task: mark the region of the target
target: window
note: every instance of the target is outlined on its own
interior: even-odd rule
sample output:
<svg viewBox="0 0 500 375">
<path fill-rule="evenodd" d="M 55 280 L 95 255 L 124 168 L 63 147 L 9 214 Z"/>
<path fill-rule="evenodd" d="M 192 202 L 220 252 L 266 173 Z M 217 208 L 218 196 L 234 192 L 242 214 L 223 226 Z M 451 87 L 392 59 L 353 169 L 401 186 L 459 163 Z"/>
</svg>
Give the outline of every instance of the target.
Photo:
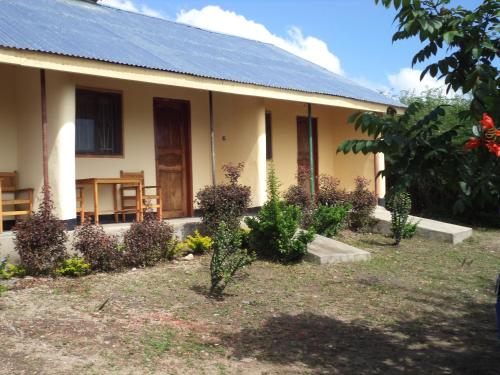
<svg viewBox="0 0 500 375">
<path fill-rule="evenodd" d="M 76 155 L 108 155 L 113 156 L 122 155 L 123 151 L 122 126 L 122 99 L 121 94 L 117 93 L 103 92 L 80 89 L 76 89 Z"/>
<path fill-rule="evenodd" d="M 268 160 L 272 159 L 273 155 L 272 148 L 272 119 L 271 114 L 270 112 L 266 112 L 265 117 L 265 123 L 266 143 L 266 159 Z"/>
</svg>

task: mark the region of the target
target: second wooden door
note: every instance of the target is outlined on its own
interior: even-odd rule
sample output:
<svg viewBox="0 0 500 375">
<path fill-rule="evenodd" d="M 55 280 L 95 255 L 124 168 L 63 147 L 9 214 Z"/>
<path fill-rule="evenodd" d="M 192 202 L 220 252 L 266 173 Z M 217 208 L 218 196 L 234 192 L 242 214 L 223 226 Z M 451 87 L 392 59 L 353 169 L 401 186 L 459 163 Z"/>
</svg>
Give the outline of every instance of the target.
<svg viewBox="0 0 500 375">
<path fill-rule="evenodd" d="M 298 171 L 306 171 L 310 170 L 310 157 L 309 134 L 308 118 L 299 116 L 297 119 L 297 157 Z M 313 117 L 312 121 L 313 135 L 313 148 L 314 166 L 315 188 L 317 192 L 318 186 L 318 142 L 317 119 Z M 306 181 L 302 181 L 306 190 L 310 192 L 310 182 L 308 178 Z"/>
</svg>

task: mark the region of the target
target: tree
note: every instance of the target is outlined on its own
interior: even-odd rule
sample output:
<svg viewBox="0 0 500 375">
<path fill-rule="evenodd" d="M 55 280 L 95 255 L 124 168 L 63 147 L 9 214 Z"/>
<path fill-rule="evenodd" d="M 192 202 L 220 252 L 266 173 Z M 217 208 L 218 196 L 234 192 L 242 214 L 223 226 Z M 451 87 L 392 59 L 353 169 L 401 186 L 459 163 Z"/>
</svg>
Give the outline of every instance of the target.
<svg viewBox="0 0 500 375">
<path fill-rule="evenodd" d="M 498 211 L 500 203 L 500 159 L 485 148 L 478 148 L 472 153 L 464 154 L 463 143 L 471 125 L 476 124 L 487 112 L 498 125 L 500 105 L 499 88 L 500 81 L 496 61 L 499 55 L 500 45 L 498 34 L 498 15 L 500 7 L 497 1 L 486 0 L 474 10 L 467 10 L 462 7 L 448 8 L 449 0 L 374 0 L 388 8 L 392 6 L 398 11 L 395 19 L 398 23 L 398 30 L 393 37 L 393 41 L 418 36 L 425 46 L 414 55 L 412 65 L 433 59 L 441 51 L 442 58 L 430 63 L 423 71 L 421 78 L 428 74 L 444 80 L 448 89 L 470 95 L 471 99 L 468 106 L 460 112 L 455 124 L 448 122 L 450 108 L 447 103 L 436 103 L 436 107 L 426 110 L 424 103 L 417 101 L 412 102 L 403 116 L 374 114 L 370 112 L 356 113 L 348 119 L 357 128 L 373 138 L 369 140 L 349 140 L 339 145 L 338 152 L 373 153 L 382 152 L 386 154 L 391 169 L 390 174 L 399 176 L 394 184 L 411 192 L 417 185 L 421 190 L 437 192 L 427 201 L 415 203 L 428 208 L 440 203 L 448 211 L 451 202 L 454 214 L 463 219 L 491 218 L 500 226 Z"/>
</svg>

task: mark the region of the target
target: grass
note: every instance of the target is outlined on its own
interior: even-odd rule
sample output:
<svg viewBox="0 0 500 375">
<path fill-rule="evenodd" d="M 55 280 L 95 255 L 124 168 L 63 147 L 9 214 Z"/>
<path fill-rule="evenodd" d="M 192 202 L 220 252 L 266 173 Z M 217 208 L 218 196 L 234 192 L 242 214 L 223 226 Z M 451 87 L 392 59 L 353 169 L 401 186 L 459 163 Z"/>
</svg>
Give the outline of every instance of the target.
<svg viewBox="0 0 500 375">
<path fill-rule="evenodd" d="M 303 263 L 286 266 L 259 261 L 240 274 L 221 300 L 207 298 L 209 255 L 190 262 L 167 263 L 151 268 L 114 274 L 97 274 L 78 279 L 45 279 L 25 280 L 14 290 L 7 291 L 0 297 L 1 373 L 88 374 L 142 373 L 165 374 L 380 374 L 435 374 L 440 373 L 477 374 L 498 374 L 500 343 L 496 336 L 494 282 L 500 268 L 500 231 L 477 229 L 473 238 L 457 246 L 416 238 L 403 241 L 400 247 L 391 246 L 392 240 L 379 235 L 342 233 L 341 240 L 372 252 L 371 262 L 320 266 Z M 109 298 L 109 302 L 98 312 L 99 306 Z"/>
</svg>

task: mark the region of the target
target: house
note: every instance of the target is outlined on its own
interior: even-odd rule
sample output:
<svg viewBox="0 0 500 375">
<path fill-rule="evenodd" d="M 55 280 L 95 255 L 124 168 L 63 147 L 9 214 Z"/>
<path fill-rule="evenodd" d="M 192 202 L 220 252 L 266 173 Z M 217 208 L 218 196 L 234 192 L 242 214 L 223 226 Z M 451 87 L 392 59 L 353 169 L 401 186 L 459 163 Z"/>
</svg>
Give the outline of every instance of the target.
<svg viewBox="0 0 500 375">
<path fill-rule="evenodd" d="M 352 111 L 367 110 L 384 113 L 390 107 L 401 107 L 399 103 L 269 44 L 203 30 L 169 21 L 99 5 L 89 0 L 0 0 L 0 171 L 17 171 L 20 187 L 33 187 L 37 198 L 43 183 L 42 119 L 46 119 L 46 140 L 48 156 L 48 174 L 58 217 L 73 224 L 76 217 L 76 179 L 96 177 L 118 177 L 121 171 L 144 171 L 146 185 L 161 185 L 165 217 L 191 216 L 196 208 L 192 200 L 198 189 L 222 179 L 221 166 L 229 162 L 246 162 L 242 182 L 252 187 L 252 206 L 261 206 L 266 198 L 266 171 L 268 160 L 273 160 L 283 187 L 294 183 L 298 164 L 313 165 L 317 175 L 325 173 L 339 178 L 346 188 L 352 188 L 352 180 L 359 175 L 368 178 L 381 198 L 384 194 L 383 180 L 374 178 L 384 162 L 381 156 L 335 154 L 338 143 L 356 135 L 352 127 L 345 123 Z M 113 209 L 112 191 L 104 186 L 99 203 L 104 210 Z M 93 206 L 92 193 L 86 190 L 86 205 Z M 309 142 L 309 120 L 312 125 L 312 146 Z M 310 159 L 311 145 L 313 150 L 314 164 Z"/>
</svg>

